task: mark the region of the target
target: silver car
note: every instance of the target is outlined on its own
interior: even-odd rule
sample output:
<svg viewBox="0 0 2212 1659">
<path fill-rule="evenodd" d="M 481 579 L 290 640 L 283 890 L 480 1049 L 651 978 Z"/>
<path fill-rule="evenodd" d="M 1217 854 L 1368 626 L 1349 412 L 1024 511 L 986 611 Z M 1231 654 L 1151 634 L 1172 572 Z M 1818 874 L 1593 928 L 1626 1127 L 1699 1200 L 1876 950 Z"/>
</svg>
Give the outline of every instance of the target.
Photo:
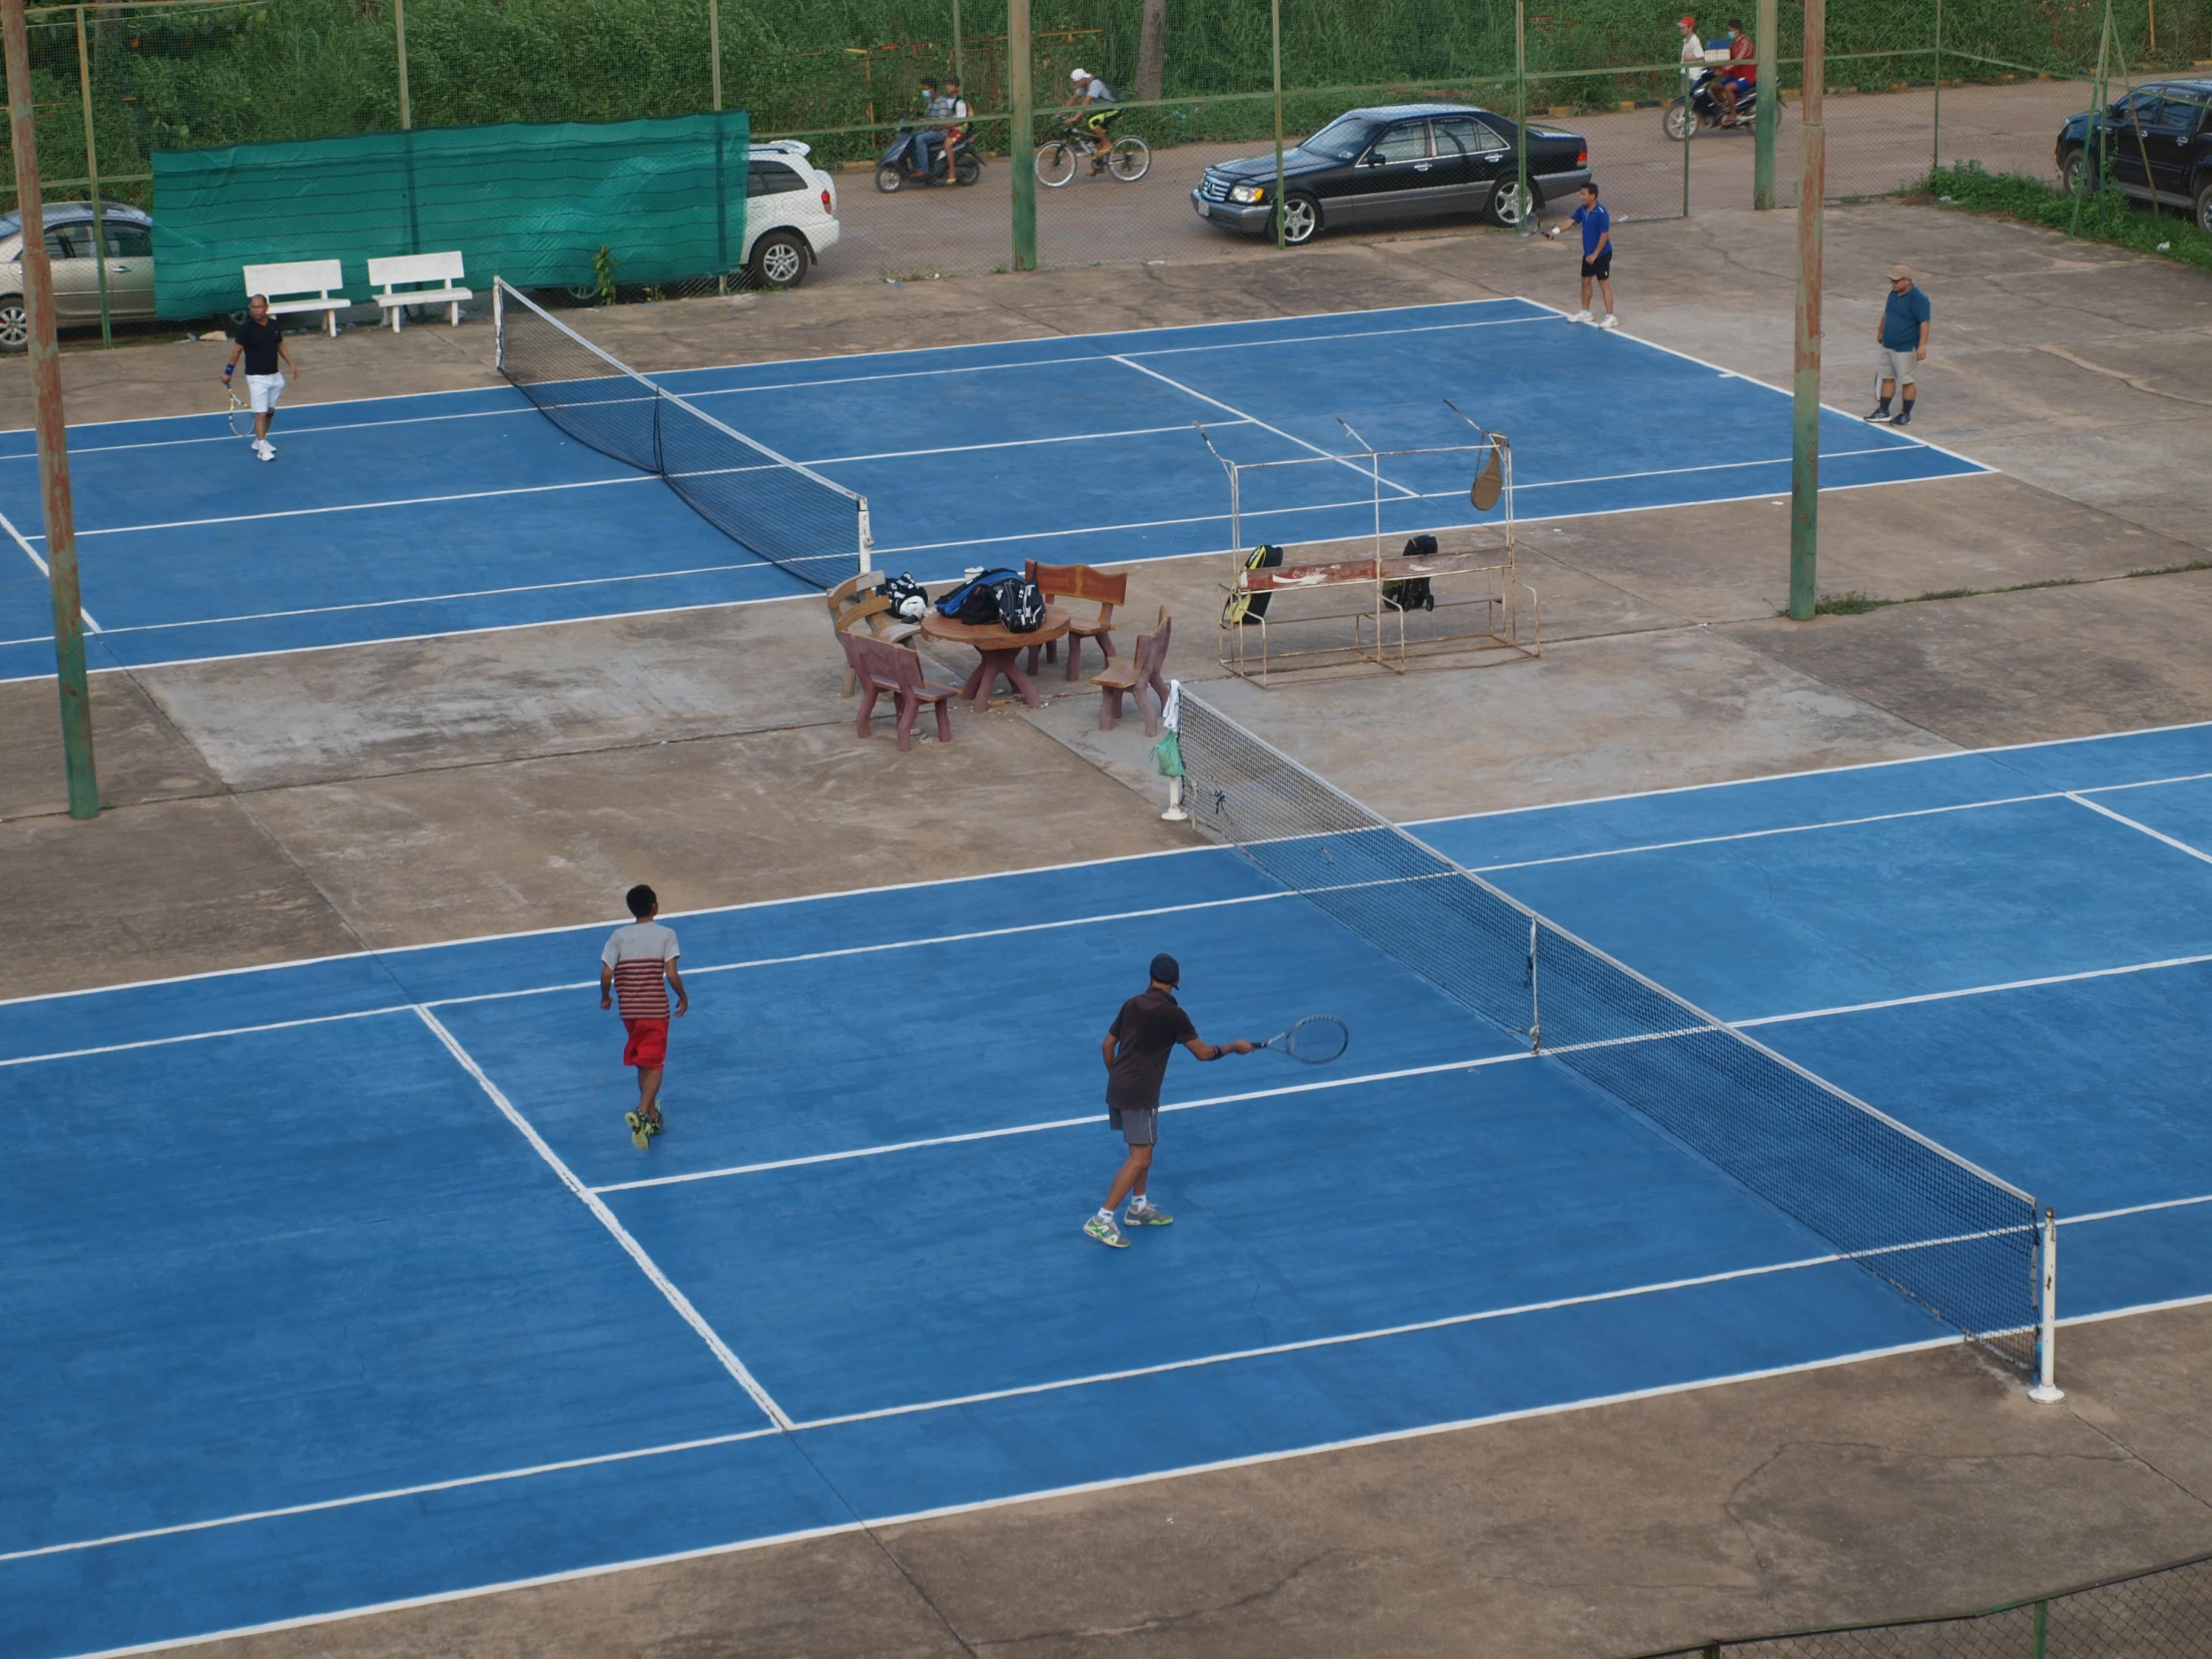
<svg viewBox="0 0 2212 1659">
<path fill-rule="evenodd" d="M 95 225 L 91 203 L 51 203 L 44 210 L 46 244 L 54 279 L 56 320 L 59 327 L 97 325 L 101 315 L 100 261 L 95 255 Z M 155 317 L 156 291 L 151 219 L 144 211 L 119 203 L 102 203 L 110 318 L 119 321 L 146 321 Z M 13 213 L 0 217 L 0 352 L 19 352 L 28 348 L 29 320 L 22 289 L 22 216 Z"/>
</svg>

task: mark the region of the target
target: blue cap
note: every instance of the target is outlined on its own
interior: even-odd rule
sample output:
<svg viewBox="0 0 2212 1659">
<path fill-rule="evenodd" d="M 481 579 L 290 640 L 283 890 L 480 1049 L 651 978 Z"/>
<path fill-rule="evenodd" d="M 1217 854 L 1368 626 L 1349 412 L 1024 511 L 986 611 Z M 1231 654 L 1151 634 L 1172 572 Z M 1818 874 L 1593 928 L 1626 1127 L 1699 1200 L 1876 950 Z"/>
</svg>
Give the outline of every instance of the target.
<svg viewBox="0 0 2212 1659">
<path fill-rule="evenodd" d="M 1163 952 L 1155 955 L 1151 961 L 1149 971 L 1151 981 L 1173 987 L 1179 983 L 1180 974 L 1179 965 L 1173 956 Z"/>
</svg>

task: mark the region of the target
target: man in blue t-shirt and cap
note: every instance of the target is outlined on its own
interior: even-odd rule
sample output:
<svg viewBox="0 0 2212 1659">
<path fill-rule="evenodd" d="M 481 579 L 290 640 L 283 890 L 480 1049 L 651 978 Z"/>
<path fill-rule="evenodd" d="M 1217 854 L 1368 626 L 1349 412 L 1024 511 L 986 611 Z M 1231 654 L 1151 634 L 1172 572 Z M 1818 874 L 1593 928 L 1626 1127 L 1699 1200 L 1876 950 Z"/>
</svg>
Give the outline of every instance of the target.
<svg viewBox="0 0 2212 1659">
<path fill-rule="evenodd" d="M 1915 363 L 1926 359 L 1931 330 L 1932 305 L 1928 296 L 1915 285 L 1911 268 L 1901 264 L 1891 268 L 1891 289 L 1877 333 L 1880 362 L 1880 377 L 1877 408 L 1866 418 L 1873 423 L 1910 424 L 1917 393 Z M 1892 396 L 1902 390 L 1900 407 L 1892 414 Z"/>
<path fill-rule="evenodd" d="M 1610 329 L 1619 325 L 1609 277 L 1612 256 L 1608 212 L 1599 202 L 1599 187 L 1593 182 L 1581 186 L 1581 200 L 1568 222 L 1582 226 L 1581 309 L 1567 320 L 1585 323 L 1592 321 L 1590 306 L 1593 282 L 1601 289 L 1607 315 L 1597 325 Z M 1545 233 L 1548 240 L 1556 240 L 1562 228 L 1556 224 Z"/>
<path fill-rule="evenodd" d="M 1152 1205 L 1145 1190 L 1157 1132 L 1161 1088 L 1172 1050 L 1180 1043 L 1202 1062 L 1253 1051 L 1255 1044 L 1243 1039 L 1218 1048 L 1202 1040 L 1174 994 L 1180 978 L 1176 958 L 1163 952 L 1151 959 L 1148 989 L 1124 1002 L 1101 1045 L 1108 1076 L 1106 1093 L 1110 1126 L 1124 1137 L 1129 1153 L 1112 1183 L 1105 1204 L 1083 1225 L 1086 1235 L 1111 1248 L 1125 1248 L 1128 1241 L 1115 1223 L 1114 1210 L 1128 1197 L 1125 1221 L 1132 1226 L 1165 1226 L 1174 1220 Z"/>
</svg>

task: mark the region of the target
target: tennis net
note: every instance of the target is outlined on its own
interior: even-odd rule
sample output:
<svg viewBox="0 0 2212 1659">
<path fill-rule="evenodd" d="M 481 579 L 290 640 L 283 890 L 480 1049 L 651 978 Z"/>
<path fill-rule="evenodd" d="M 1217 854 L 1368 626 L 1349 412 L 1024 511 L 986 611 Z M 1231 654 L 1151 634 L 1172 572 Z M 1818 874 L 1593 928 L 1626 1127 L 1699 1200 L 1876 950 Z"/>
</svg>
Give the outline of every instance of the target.
<svg viewBox="0 0 2212 1659">
<path fill-rule="evenodd" d="M 2041 1267 L 2034 1200 L 1616 961 L 1368 809 L 1184 689 L 1176 727 L 1185 771 L 1184 801 L 1200 828 L 1235 846 L 1258 867 L 1484 1020 L 1565 1066 L 1934 1315 L 2025 1372 L 2036 1360 Z"/>
<path fill-rule="evenodd" d="M 495 279 L 499 367 L 504 376 L 563 432 L 602 453 L 660 477 L 697 513 L 740 545 L 817 588 L 828 589 L 868 568 L 871 544 L 866 500 L 704 412 L 689 400 L 649 380 L 573 330 L 503 280 Z"/>
</svg>

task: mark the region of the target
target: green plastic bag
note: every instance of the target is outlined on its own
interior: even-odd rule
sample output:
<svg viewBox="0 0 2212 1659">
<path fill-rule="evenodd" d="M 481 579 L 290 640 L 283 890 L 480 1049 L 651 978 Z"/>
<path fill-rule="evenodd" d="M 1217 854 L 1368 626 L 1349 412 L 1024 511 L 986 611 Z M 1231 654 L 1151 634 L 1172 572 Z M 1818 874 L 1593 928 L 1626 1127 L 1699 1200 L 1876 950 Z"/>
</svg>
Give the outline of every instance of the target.
<svg viewBox="0 0 2212 1659">
<path fill-rule="evenodd" d="M 1181 778 L 1186 775 L 1176 732 L 1171 729 L 1166 731 L 1150 753 L 1161 775 L 1170 778 Z"/>
</svg>

